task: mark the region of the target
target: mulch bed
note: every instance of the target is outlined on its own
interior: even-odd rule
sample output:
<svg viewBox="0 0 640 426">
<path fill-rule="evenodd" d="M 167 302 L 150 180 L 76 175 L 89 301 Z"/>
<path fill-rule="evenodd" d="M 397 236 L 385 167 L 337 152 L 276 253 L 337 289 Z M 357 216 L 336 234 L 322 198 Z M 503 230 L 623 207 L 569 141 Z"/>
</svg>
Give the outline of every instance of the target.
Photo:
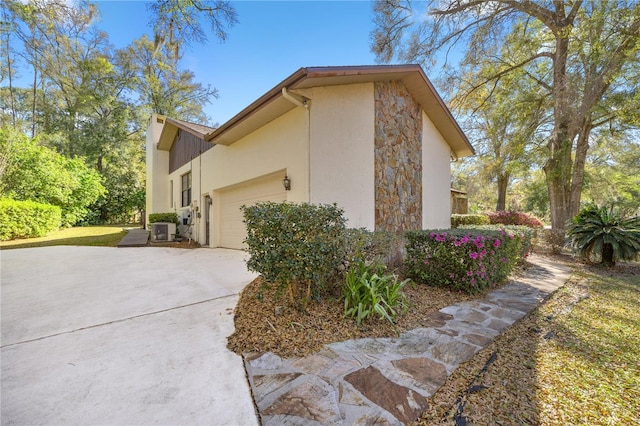
<svg viewBox="0 0 640 426">
<path fill-rule="evenodd" d="M 267 286 L 262 278 L 258 278 L 244 288 L 235 311 L 235 332 L 228 339 L 228 348 L 238 354 L 253 352 L 272 352 L 283 357 L 302 357 L 320 350 L 326 344 L 359 338 L 371 338 L 392 337 L 416 328 L 433 326 L 432 315 L 440 309 L 458 302 L 482 298 L 489 290 L 479 294 L 473 295 L 425 285 L 407 285 L 404 290 L 409 302 L 409 308 L 405 314 L 400 314 L 394 324 L 376 317 L 363 322 L 358 327 L 354 319 L 344 317 L 343 299 L 337 294 L 323 298 L 320 302 L 310 301 L 304 312 L 289 305 L 285 294 L 278 298 L 274 286 Z"/>
</svg>

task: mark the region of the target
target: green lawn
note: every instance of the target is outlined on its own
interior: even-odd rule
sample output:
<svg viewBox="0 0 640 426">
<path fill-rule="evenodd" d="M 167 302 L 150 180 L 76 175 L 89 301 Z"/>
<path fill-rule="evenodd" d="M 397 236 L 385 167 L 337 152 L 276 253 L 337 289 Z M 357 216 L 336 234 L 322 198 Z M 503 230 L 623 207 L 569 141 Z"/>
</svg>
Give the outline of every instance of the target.
<svg viewBox="0 0 640 426">
<path fill-rule="evenodd" d="M 574 272 L 566 284 L 537 309 L 510 328 L 467 363 L 460 366 L 430 401 L 430 407 L 420 419 L 419 426 L 452 425 L 462 417 L 475 426 L 483 425 L 636 425 L 640 423 L 640 265 L 636 263 L 619 263 L 613 269 L 573 263 Z"/>
<path fill-rule="evenodd" d="M 25 239 L 20 239 L 0 242 L 0 249 L 9 249 L 65 245 L 88 246 L 108 246 L 115 247 L 126 234 L 125 228 L 135 228 L 137 225 L 111 225 L 107 226 L 96 226 L 65 228 L 50 234 L 44 237 Z"/>
<path fill-rule="evenodd" d="M 608 269 L 590 268 L 574 272 L 575 286 L 567 286 L 558 296 L 568 302 L 561 310 L 557 310 L 552 321 L 557 338 L 551 339 L 538 350 L 537 368 L 541 417 L 550 423 L 571 424 L 637 424 L 640 420 L 640 308 L 640 267 L 623 267 Z"/>
</svg>

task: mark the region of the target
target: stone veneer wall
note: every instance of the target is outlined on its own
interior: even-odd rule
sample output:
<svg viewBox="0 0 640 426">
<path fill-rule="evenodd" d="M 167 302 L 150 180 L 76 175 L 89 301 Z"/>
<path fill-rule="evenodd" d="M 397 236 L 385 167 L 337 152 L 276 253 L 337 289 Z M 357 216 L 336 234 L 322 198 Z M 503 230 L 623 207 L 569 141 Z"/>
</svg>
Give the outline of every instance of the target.
<svg viewBox="0 0 640 426">
<path fill-rule="evenodd" d="M 375 110 L 375 224 L 376 230 L 399 232 L 414 229 L 421 229 L 422 225 L 422 114 L 420 106 L 402 83 L 392 82 L 376 82 L 374 88 Z"/>
</svg>

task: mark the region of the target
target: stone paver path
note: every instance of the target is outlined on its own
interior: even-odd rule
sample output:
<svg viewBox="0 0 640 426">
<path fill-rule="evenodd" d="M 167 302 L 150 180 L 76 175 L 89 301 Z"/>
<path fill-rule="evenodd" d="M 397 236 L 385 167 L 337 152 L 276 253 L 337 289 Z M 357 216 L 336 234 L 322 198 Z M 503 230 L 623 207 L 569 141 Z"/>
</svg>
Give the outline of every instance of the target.
<svg viewBox="0 0 640 426">
<path fill-rule="evenodd" d="M 395 338 L 359 339 L 326 345 L 321 351 L 301 359 L 283 359 L 272 353 L 245 355 L 245 365 L 256 405 L 263 425 L 392 425 L 405 424 L 417 419 L 427 406 L 427 401 L 446 380 L 458 365 L 469 360 L 504 330 L 536 307 L 555 290 L 562 286 L 569 277 L 571 269 L 534 255 L 529 259 L 534 266 L 527 271 L 525 276 L 490 293 L 480 300 L 459 303 L 442 309 L 431 316 L 431 326 L 406 332 Z"/>
</svg>

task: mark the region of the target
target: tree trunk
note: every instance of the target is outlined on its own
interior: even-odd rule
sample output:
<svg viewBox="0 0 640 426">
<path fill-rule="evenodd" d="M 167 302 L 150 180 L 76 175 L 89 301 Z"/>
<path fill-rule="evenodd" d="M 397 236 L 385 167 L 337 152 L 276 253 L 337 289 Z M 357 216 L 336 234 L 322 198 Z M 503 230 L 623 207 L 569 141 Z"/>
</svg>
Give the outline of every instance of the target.
<svg viewBox="0 0 640 426">
<path fill-rule="evenodd" d="M 557 37 L 555 45 L 554 64 L 553 69 L 554 75 L 553 79 L 554 115 L 554 130 L 549 141 L 549 158 L 544 166 L 549 196 L 552 230 L 564 230 L 566 222 L 569 217 L 569 194 L 571 186 L 571 175 L 572 163 L 571 154 L 573 138 L 571 132 L 571 110 L 569 102 L 566 68 L 569 41 L 567 37 Z"/>
<path fill-rule="evenodd" d="M 33 97 L 32 110 L 32 122 L 31 137 L 35 139 L 36 133 L 36 124 L 37 120 L 36 118 L 37 114 L 36 110 L 37 104 L 37 68 L 34 64 L 34 74 L 32 92 Z"/>
<path fill-rule="evenodd" d="M 5 46 L 7 57 L 7 64 L 8 78 L 10 101 L 10 105 L 12 113 L 12 126 L 15 127 L 16 125 L 16 119 L 15 100 L 13 86 L 13 77 L 11 56 L 10 43 L 10 36 L 7 31 L 5 42 L 6 40 L 6 46 Z M 3 19 L 5 22 L 9 22 L 9 18 L 7 16 L 6 10 L 3 10 Z"/>
<path fill-rule="evenodd" d="M 509 175 L 507 174 L 499 173 L 497 179 L 497 184 L 498 194 L 496 207 L 496 211 L 506 211 L 506 196 L 509 179 Z"/>
<path fill-rule="evenodd" d="M 571 183 L 569 210 L 568 209 L 569 218 L 572 218 L 577 215 L 580 209 L 581 195 L 584 182 L 584 172 L 587 154 L 589 146 L 589 138 L 592 127 L 591 120 L 591 116 L 590 115 L 585 118 L 578 137 L 573 168 L 573 173 Z"/>
<path fill-rule="evenodd" d="M 602 249 L 602 263 L 609 266 L 613 266 L 615 265 L 614 256 L 614 252 L 613 247 L 611 243 L 604 243 Z"/>
</svg>

